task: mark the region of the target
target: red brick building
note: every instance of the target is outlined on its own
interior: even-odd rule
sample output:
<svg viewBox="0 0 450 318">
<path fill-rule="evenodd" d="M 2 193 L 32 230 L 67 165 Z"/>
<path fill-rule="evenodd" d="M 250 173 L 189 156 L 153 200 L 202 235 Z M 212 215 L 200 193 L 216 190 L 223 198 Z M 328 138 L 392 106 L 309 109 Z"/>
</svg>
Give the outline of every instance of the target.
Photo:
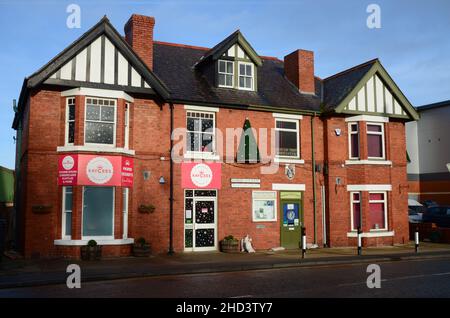
<svg viewBox="0 0 450 318">
<path fill-rule="evenodd" d="M 25 79 L 13 125 L 17 132 L 17 194 L 19 245 L 26 257 L 79 256 L 79 246 L 93 238 L 104 247 L 104 255 L 128 255 L 135 238 L 144 237 L 155 252 L 216 250 L 222 238 L 229 235 L 241 238 L 249 233 L 257 250 L 275 247 L 298 248 L 301 225 L 306 228 L 308 246 L 348 246 L 356 244 L 356 229 L 361 226 L 364 245 L 388 245 L 404 243 L 408 240 L 405 122 L 417 119 L 417 113 L 377 59 L 323 79 L 314 76 L 314 53 L 300 49 L 286 56 L 283 61 L 276 58 L 259 56 L 238 30 L 211 49 L 153 41 L 154 18 L 134 14 L 125 26 L 125 37 L 119 34 L 106 17 L 42 68 Z"/>
</svg>

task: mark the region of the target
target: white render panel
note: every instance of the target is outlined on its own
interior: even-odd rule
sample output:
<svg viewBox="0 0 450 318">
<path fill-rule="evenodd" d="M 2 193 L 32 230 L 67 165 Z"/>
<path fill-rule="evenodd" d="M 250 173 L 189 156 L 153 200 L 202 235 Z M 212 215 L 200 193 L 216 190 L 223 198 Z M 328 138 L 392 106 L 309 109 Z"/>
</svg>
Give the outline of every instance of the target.
<svg viewBox="0 0 450 318">
<path fill-rule="evenodd" d="M 144 87 L 147 88 L 151 88 L 149 84 L 146 82 L 144 82 Z"/>
<path fill-rule="evenodd" d="M 79 53 L 76 57 L 76 65 L 75 76 L 75 80 L 80 81 L 86 81 L 86 71 L 87 53 L 87 49 L 85 48 L 84 50 Z"/>
<path fill-rule="evenodd" d="M 71 79 L 72 65 L 72 60 L 69 61 L 69 62 L 64 65 L 61 69 L 60 78 L 64 80 L 69 80 Z"/>
<path fill-rule="evenodd" d="M 118 84 L 121 85 L 128 85 L 128 62 L 119 51 L 118 56 Z"/>
<path fill-rule="evenodd" d="M 238 45 L 237 49 L 238 53 L 238 58 L 245 58 L 245 54 L 241 47 Z"/>
<path fill-rule="evenodd" d="M 356 110 L 356 99 L 354 96 L 350 101 L 348 107 L 349 110 Z"/>
<path fill-rule="evenodd" d="M 400 115 L 402 110 L 401 106 L 400 105 L 397 101 L 397 100 L 394 99 L 394 114 Z"/>
<path fill-rule="evenodd" d="M 106 36 L 105 39 L 105 54 L 104 59 L 105 57 L 104 66 L 105 64 L 104 75 L 104 82 L 108 84 L 114 84 L 114 75 L 115 71 L 114 66 L 115 68 L 114 61 L 114 46 Z"/>
<path fill-rule="evenodd" d="M 367 82 L 366 84 L 367 92 L 367 111 L 371 112 L 375 112 L 375 102 L 374 81 L 372 76 Z"/>
<path fill-rule="evenodd" d="M 376 102 L 376 112 L 381 113 L 385 112 L 384 111 L 384 93 L 383 95 L 384 86 L 382 82 L 378 76 L 375 76 L 375 82 Z"/>
<path fill-rule="evenodd" d="M 386 113 L 391 114 L 393 114 L 393 97 L 389 90 L 385 87 L 385 91 L 386 107 Z"/>
<path fill-rule="evenodd" d="M 227 55 L 231 57 L 234 57 L 235 55 L 235 45 L 234 45 L 228 49 Z"/>
<path fill-rule="evenodd" d="M 141 85 L 141 77 L 137 71 L 133 68 L 131 70 L 131 86 L 138 87 L 142 86 Z"/>
<path fill-rule="evenodd" d="M 357 95 L 358 97 L 358 109 L 363 110 L 367 109 L 366 108 L 366 102 L 365 89 L 363 86 L 359 91 Z"/>
<path fill-rule="evenodd" d="M 100 83 L 101 77 L 101 37 L 99 37 L 91 44 L 90 73 L 90 82 L 93 82 Z"/>
</svg>

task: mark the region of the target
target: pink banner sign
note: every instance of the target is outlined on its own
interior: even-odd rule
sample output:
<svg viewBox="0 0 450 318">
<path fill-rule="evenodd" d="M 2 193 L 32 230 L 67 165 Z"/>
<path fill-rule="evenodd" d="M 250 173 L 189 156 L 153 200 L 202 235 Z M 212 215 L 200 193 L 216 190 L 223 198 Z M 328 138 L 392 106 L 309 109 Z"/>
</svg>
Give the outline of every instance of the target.
<svg viewBox="0 0 450 318">
<path fill-rule="evenodd" d="M 59 157 L 59 170 L 58 185 L 83 185 L 106 186 L 118 186 L 131 187 L 133 184 L 133 174 L 134 166 L 133 159 L 120 156 L 104 156 L 92 155 L 70 154 L 66 154 Z"/>
<path fill-rule="evenodd" d="M 187 189 L 221 189 L 221 163 L 181 163 L 182 173 L 182 188 Z"/>
</svg>

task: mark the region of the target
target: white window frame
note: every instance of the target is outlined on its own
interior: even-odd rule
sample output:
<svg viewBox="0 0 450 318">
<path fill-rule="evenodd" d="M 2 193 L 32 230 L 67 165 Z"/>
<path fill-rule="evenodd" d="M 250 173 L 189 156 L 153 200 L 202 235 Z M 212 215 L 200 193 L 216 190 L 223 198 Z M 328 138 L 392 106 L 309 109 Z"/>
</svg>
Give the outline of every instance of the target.
<svg viewBox="0 0 450 318">
<path fill-rule="evenodd" d="M 277 192 L 275 191 L 261 191 L 255 190 L 257 191 L 252 191 L 252 208 L 251 212 L 252 216 L 252 221 L 256 223 L 263 222 L 276 222 L 277 220 L 277 216 L 278 212 L 277 207 Z M 255 201 L 269 201 L 267 200 L 272 200 L 274 201 L 274 218 L 263 220 L 259 219 L 255 219 L 254 211 L 255 207 Z M 258 198 L 255 199 L 255 195 L 256 193 L 265 194 L 269 194 L 273 195 L 273 199 L 272 198 L 268 199 Z"/>
<path fill-rule="evenodd" d="M 368 193 L 369 207 L 369 224 L 370 222 L 370 204 L 373 203 L 383 203 L 384 205 L 384 226 L 383 228 L 375 229 L 370 229 L 371 232 L 383 231 L 387 231 L 388 230 L 388 226 L 387 203 L 387 192 L 385 191 L 369 191 Z M 383 200 L 370 200 L 370 194 L 383 194 Z"/>
<path fill-rule="evenodd" d="M 188 139 L 186 135 L 186 147 L 185 156 L 190 157 L 203 156 L 214 155 L 216 152 L 216 116 L 215 112 L 208 112 L 202 111 L 188 110 L 186 113 L 186 134 L 188 134 L 192 132 L 201 134 L 211 134 L 213 139 L 212 142 L 212 148 L 210 152 L 206 151 L 195 151 L 190 150 L 190 145 L 188 145 Z M 201 123 L 200 126 L 200 130 L 199 132 L 193 131 L 191 131 L 187 129 L 187 122 L 189 117 L 188 114 L 190 113 L 205 114 L 212 115 L 213 125 L 212 132 L 202 132 L 201 129 Z M 191 117 L 194 118 L 198 118 L 203 119 L 200 117 Z M 200 141 L 200 146 L 201 144 L 201 139 Z"/>
<path fill-rule="evenodd" d="M 71 239 L 71 235 L 67 235 L 66 230 L 66 226 L 67 214 L 69 210 L 66 210 L 66 196 L 68 188 L 71 188 L 72 198 L 72 208 L 70 211 L 71 216 L 72 216 L 73 210 L 73 187 L 71 186 L 63 186 L 62 189 L 62 230 L 61 235 L 62 239 L 66 240 L 70 240 Z"/>
<path fill-rule="evenodd" d="M 235 69 L 234 71 L 235 64 L 234 66 L 234 61 L 224 60 L 218 60 L 217 70 L 218 72 L 218 78 L 217 76 L 218 86 L 221 87 L 232 88 L 234 87 L 235 77 L 235 73 L 234 75 Z M 220 74 L 224 74 L 226 78 L 226 75 L 231 75 L 232 79 L 231 87 L 230 85 L 226 85 L 220 84 L 219 80 L 219 76 Z M 232 64 L 232 68 L 233 72 L 231 73 L 226 72 L 227 68 L 227 64 L 225 63 L 230 63 Z M 220 63 L 224 61 L 225 65 L 225 72 L 220 72 Z M 226 83 L 226 80 L 225 81 Z"/>
<path fill-rule="evenodd" d="M 74 142 L 70 143 L 69 142 L 69 123 L 73 121 L 75 126 L 76 118 L 76 100 L 74 96 L 72 96 L 66 98 L 66 110 L 65 115 L 66 113 L 65 130 L 65 145 L 67 146 L 74 145 Z M 75 109 L 75 119 L 73 120 L 69 120 L 69 105 L 73 105 Z M 73 100 L 73 104 L 68 101 Z M 73 128 L 76 130 L 76 127 Z M 74 138 L 75 140 L 75 136 L 74 134 Z"/>
<path fill-rule="evenodd" d="M 351 231 L 357 231 L 356 227 L 355 229 L 354 227 L 354 223 L 353 214 L 354 216 L 353 205 L 355 203 L 359 203 L 360 207 L 360 212 L 361 230 L 362 228 L 362 192 L 358 191 L 352 191 L 354 192 L 349 192 L 350 194 L 350 200 L 351 226 Z M 354 200 L 353 198 L 353 194 L 359 194 L 359 200 Z"/>
<path fill-rule="evenodd" d="M 123 202 L 122 203 L 123 223 L 123 239 L 127 239 L 128 237 L 128 223 L 129 203 L 129 188 L 124 187 L 123 189 L 122 187 L 122 198 Z"/>
<path fill-rule="evenodd" d="M 239 61 L 238 64 L 238 82 L 237 84 L 239 89 L 242 90 L 254 91 L 254 83 L 255 75 L 254 68 L 254 64 L 250 62 L 245 62 Z M 241 74 L 240 71 L 240 65 L 250 65 L 252 74 L 251 76 Z M 245 78 L 251 78 L 251 87 L 249 88 L 241 86 L 240 85 L 240 78 L 241 76 Z"/>
<path fill-rule="evenodd" d="M 85 195 L 85 188 L 91 186 L 83 186 L 82 189 L 82 208 L 81 229 L 81 239 L 84 240 L 97 240 L 95 241 L 104 240 L 114 240 L 115 233 L 114 229 L 115 229 L 115 191 L 115 187 L 110 187 L 113 188 L 113 200 L 112 207 L 113 205 L 112 218 L 112 235 L 110 236 L 83 236 L 83 230 L 84 216 L 85 210 L 84 212 L 85 203 L 84 205 Z"/>
<path fill-rule="evenodd" d="M 278 131 L 296 132 L 297 152 L 298 153 L 294 156 L 282 156 L 278 155 L 278 149 L 275 149 L 275 158 L 282 159 L 300 159 L 300 136 L 299 129 L 300 125 L 299 124 L 299 120 L 293 119 L 279 118 L 275 118 L 275 132 Z M 277 127 L 277 122 L 291 122 L 296 124 L 296 129 L 278 128 Z M 276 140 L 275 141 L 275 146 L 277 142 L 280 143 Z M 276 134 L 275 133 L 275 138 L 276 138 Z"/>
<path fill-rule="evenodd" d="M 129 134 L 130 116 L 130 103 L 125 103 L 124 118 L 124 127 L 125 125 L 124 134 L 124 149 L 129 149 Z"/>
<path fill-rule="evenodd" d="M 368 159 L 371 160 L 375 159 L 376 160 L 384 160 L 386 156 L 385 153 L 385 138 L 384 127 L 384 123 L 372 122 L 367 122 L 366 125 L 366 132 L 367 136 L 370 135 L 377 135 L 381 136 L 382 145 L 382 157 L 372 157 L 368 156 Z M 378 126 L 382 127 L 381 128 L 381 132 L 369 132 L 368 127 L 369 125 Z M 367 154 L 369 151 L 369 145 L 368 138 L 366 138 L 367 140 Z"/>
<path fill-rule="evenodd" d="M 84 127 L 84 145 L 91 145 L 104 148 L 114 148 L 116 147 L 117 123 L 117 99 L 91 96 L 86 96 L 85 98 L 85 102 Z M 88 121 L 93 122 L 102 122 L 101 120 L 97 121 L 91 120 L 87 120 L 87 100 L 88 98 L 92 99 L 114 101 L 114 113 L 113 132 L 113 143 L 111 144 L 94 143 L 86 142 L 86 132 L 87 126 L 86 124 Z M 111 124 L 111 122 L 104 122 L 107 123 Z M 112 105 L 108 105 L 109 108 Z"/>
<path fill-rule="evenodd" d="M 359 135 L 360 130 L 360 126 L 359 122 L 349 122 L 348 125 L 348 141 L 349 145 L 348 150 L 349 148 L 349 159 L 356 160 L 360 159 L 360 133 Z M 352 141 L 351 139 L 352 135 L 357 135 L 358 143 L 358 155 L 357 157 L 353 157 L 352 154 Z M 356 132 L 352 131 L 352 126 L 356 124 L 357 130 Z"/>
</svg>

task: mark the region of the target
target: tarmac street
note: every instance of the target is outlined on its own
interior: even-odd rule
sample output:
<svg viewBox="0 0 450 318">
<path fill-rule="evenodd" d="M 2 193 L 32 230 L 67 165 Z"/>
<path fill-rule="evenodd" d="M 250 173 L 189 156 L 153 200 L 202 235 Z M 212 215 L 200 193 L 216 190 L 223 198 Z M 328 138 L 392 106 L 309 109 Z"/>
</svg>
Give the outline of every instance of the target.
<svg viewBox="0 0 450 318">
<path fill-rule="evenodd" d="M 320 297 L 368 297 L 372 298 L 383 297 L 450 297 L 450 260 L 448 256 L 425 259 L 396 260 L 377 262 L 380 267 L 380 288 L 369 288 L 367 282 L 371 273 L 367 273 L 367 267 L 372 263 L 356 263 L 279 268 L 273 269 L 193 274 L 168 275 L 89 282 L 83 282 L 80 289 L 70 289 L 64 284 L 15 288 L 0 289 L 0 297 L 83 297 L 94 298 L 98 297 L 179 298 L 295 298 Z"/>
</svg>

